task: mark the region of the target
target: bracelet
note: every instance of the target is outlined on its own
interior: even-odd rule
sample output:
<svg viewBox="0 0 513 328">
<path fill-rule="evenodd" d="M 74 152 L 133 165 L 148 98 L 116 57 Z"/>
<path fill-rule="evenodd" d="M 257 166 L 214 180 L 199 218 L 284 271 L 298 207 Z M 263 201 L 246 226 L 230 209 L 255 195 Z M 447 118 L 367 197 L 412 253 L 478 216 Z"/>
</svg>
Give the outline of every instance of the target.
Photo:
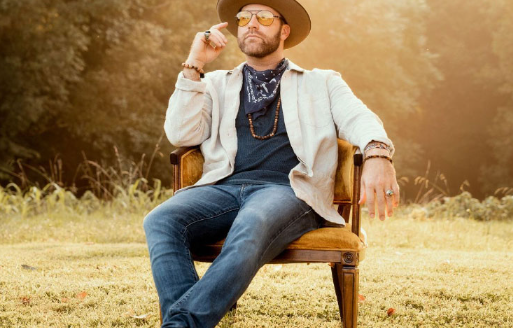
<svg viewBox="0 0 513 328">
<path fill-rule="evenodd" d="M 366 157 L 365 157 L 364 161 L 369 160 L 367 159 L 378 158 L 383 158 L 389 160 L 393 165 L 393 159 L 386 155 L 370 155 Z"/>
<path fill-rule="evenodd" d="M 390 154 L 391 150 L 390 147 L 384 143 L 376 141 L 372 141 L 365 147 L 364 152 L 368 151 L 368 150 L 377 148 L 387 150 Z"/>
<path fill-rule="evenodd" d="M 198 67 L 184 62 L 183 64 L 182 62 L 182 67 L 196 70 L 199 74 L 200 72 L 200 77 L 203 78 L 205 73 L 203 69 Z"/>
</svg>

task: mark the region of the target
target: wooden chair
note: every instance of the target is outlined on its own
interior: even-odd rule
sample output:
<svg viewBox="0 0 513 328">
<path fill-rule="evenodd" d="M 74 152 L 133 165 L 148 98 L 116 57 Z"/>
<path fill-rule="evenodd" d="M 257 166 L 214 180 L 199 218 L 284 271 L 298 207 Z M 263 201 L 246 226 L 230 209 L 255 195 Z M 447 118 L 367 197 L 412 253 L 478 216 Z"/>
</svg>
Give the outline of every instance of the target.
<svg viewBox="0 0 513 328">
<path fill-rule="evenodd" d="M 309 263 L 314 262 L 330 264 L 342 324 L 343 328 L 357 327 L 359 276 L 358 264 L 363 259 L 366 246 L 361 237 L 360 226 L 360 207 L 358 203 L 360 195 L 360 182 L 362 162 L 362 157 L 357 147 L 338 139 L 338 166 L 335 185 L 335 194 L 333 204 L 338 206 L 338 211 L 344 218 L 347 223 L 345 227 L 323 227 L 307 233 L 290 244 L 283 252 L 269 263 Z M 193 184 L 200 179 L 202 173 L 203 157 L 198 147 L 191 148 L 178 148 L 170 154 L 170 160 L 174 168 L 174 191 Z M 207 245 L 193 253 L 193 260 L 203 262 L 212 262 L 220 253 L 225 239 L 216 243 Z M 231 307 L 232 312 L 236 309 L 236 303 Z"/>
</svg>

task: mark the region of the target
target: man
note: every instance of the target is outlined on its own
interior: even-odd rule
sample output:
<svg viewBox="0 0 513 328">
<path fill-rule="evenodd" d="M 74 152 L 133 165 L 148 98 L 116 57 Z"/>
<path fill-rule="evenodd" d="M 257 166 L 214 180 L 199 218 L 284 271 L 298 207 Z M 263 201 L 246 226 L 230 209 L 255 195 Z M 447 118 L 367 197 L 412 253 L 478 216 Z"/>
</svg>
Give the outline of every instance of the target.
<svg viewBox="0 0 513 328">
<path fill-rule="evenodd" d="M 158 292 L 163 318 L 163 327 L 214 327 L 243 293 L 261 266 L 270 261 L 302 234 L 328 224 L 344 224 L 344 220 L 332 207 L 334 180 L 337 163 L 337 137 L 345 139 L 364 150 L 365 162 L 362 175 L 362 196 L 359 203 L 368 201 L 370 216 L 374 216 L 376 199 L 380 219 L 385 220 L 385 208 L 390 216 L 399 201 L 399 190 L 391 160 L 394 149 L 378 117 L 358 100 L 337 72 L 321 70 L 306 71 L 285 58 L 282 51 L 300 43 L 310 32 L 310 18 L 305 9 L 295 0 L 260 0 L 258 4 L 242 0 L 218 0 L 217 8 L 222 23 L 196 35 L 170 101 L 164 126 L 168 139 L 176 146 L 200 146 L 205 159 L 203 176 L 195 185 L 176 192 L 174 196 L 154 209 L 144 220 L 153 276 Z M 237 37 L 239 47 L 248 61 L 229 71 L 214 71 L 201 78 L 204 66 L 215 60 L 229 42 L 220 30 L 226 29 Z M 223 250 L 199 281 L 189 249 L 201 243 L 215 242 L 226 237 Z"/>
</svg>

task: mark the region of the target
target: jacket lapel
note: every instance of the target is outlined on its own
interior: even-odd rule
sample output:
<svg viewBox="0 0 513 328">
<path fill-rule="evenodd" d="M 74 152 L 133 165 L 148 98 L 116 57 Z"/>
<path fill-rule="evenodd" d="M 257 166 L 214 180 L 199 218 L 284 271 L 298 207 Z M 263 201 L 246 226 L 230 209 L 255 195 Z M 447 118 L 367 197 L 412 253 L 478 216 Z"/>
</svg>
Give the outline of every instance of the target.
<svg viewBox="0 0 513 328">
<path fill-rule="evenodd" d="M 224 98 L 224 102 L 222 110 L 223 111 L 220 129 L 220 139 L 221 143 L 227 151 L 230 163 L 234 166 L 234 163 L 237 150 L 237 136 L 235 124 L 236 118 L 240 105 L 240 93 L 242 86 L 243 79 L 241 70 L 244 64 L 243 62 L 233 70 L 228 72 L 230 75 L 226 87 L 226 93 Z"/>
<path fill-rule="evenodd" d="M 284 120 L 287 132 L 292 147 L 297 157 L 303 162 L 304 154 L 303 141 L 298 110 L 298 75 L 303 73 L 305 70 L 298 66 L 289 60 L 289 69 L 283 74 L 281 84 L 281 95 Z"/>
</svg>

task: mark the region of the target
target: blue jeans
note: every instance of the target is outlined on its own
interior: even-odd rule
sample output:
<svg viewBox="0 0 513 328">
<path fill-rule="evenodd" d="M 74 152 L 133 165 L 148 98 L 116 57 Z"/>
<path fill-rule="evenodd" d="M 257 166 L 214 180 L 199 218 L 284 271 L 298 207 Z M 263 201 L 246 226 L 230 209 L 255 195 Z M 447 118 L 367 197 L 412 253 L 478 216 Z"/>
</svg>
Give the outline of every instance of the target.
<svg viewBox="0 0 513 328">
<path fill-rule="evenodd" d="M 212 185 L 197 187 L 179 192 L 158 206 L 145 217 L 143 224 L 149 249 L 152 272 L 158 294 L 163 317 L 163 327 L 215 327 L 247 288 L 259 269 L 279 254 L 293 241 L 307 232 L 321 227 L 325 221 L 318 215 L 303 201 L 297 198 L 290 186 L 271 184 L 243 184 L 241 185 Z M 190 249 L 199 245 L 218 241 L 226 237 L 220 256 L 215 259 L 201 279 L 199 279 L 191 256 Z"/>
</svg>

